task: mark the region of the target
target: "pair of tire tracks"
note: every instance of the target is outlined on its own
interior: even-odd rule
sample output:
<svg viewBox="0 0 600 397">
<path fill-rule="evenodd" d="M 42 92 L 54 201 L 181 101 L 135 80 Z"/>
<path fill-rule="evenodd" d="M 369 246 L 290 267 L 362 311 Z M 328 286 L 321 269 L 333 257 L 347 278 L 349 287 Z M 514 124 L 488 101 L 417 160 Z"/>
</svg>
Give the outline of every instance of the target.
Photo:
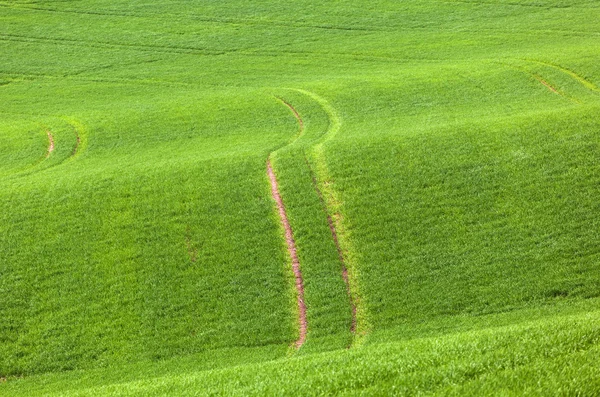
<svg viewBox="0 0 600 397">
<path fill-rule="evenodd" d="M 536 64 L 555 69 L 556 70 L 570 77 L 589 91 L 595 93 L 600 93 L 600 88 L 588 80 L 570 69 L 569 69 L 557 64 L 537 60 L 525 59 L 519 60 L 531 64 Z M 556 94 L 577 104 L 581 104 L 581 100 L 566 94 L 551 84 L 538 74 L 530 71 L 523 67 L 507 64 L 502 64 L 504 65 L 528 74 L 553 93 Z"/>
<path fill-rule="evenodd" d="M 299 337 L 295 344 L 299 349 L 305 341 L 308 328 L 306 317 L 306 306 L 304 300 L 304 284 L 292 229 L 287 216 L 270 159 L 267 159 L 267 174 L 271 183 L 272 195 L 277 205 L 281 222 L 285 230 L 285 238 L 293 269 L 298 299 L 299 317 Z M 331 215 L 324 195 L 320 188 L 316 175 L 306 155 L 303 156 L 311 175 L 313 187 L 317 194 L 327 218 L 327 222 L 338 253 L 339 260 L 341 264 L 341 272 L 346 288 L 352 311 L 351 333 L 355 336 L 357 327 L 357 299 L 352 293 L 350 277 L 342 249 L 340 245 L 336 223 Z M 330 120 L 330 126 L 325 134 L 325 139 L 330 139 L 339 131 L 341 120 L 335 111 L 326 100 L 309 91 L 296 89 L 296 91 L 308 96 L 318 103 L 327 114 Z M 590 91 L 598 93 L 600 89 L 594 84 L 570 70 L 558 65 L 537 61 L 528 61 L 541 64 L 558 70 L 570 76 Z M 552 92 L 574 102 L 579 103 L 576 99 L 567 96 L 549 83 L 540 75 L 530 72 L 524 68 L 508 65 L 530 75 Z M 281 98 L 277 97 L 280 102 L 289 108 L 298 122 L 301 135 L 304 130 L 304 123 L 298 111 L 288 102 Z"/>
<path fill-rule="evenodd" d="M 271 193 L 277 207 L 280 220 L 285 232 L 285 239 L 293 270 L 297 294 L 299 335 L 294 347 L 298 349 L 305 343 L 308 330 L 307 309 L 305 301 L 304 284 L 292 228 L 289 222 L 275 173 L 269 156 L 267 160 L 267 173 L 271 186 Z M 311 175 L 313 187 L 319 198 L 323 210 L 327 218 L 327 222 L 336 248 L 341 266 L 341 273 L 346 289 L 351 308 L 352 316 L 350 331 L 354 335 L 356 331 L 357 321 L 357 310 L 356 301 L 351 291 L 349 274 L 342 248 L 341 248 L 334 220 L 329 213 L 324 196 L 318 185 L 317 177 L 304 153 L 304 158 Z M 316 100 L 324 109 L 330 118 L 330 127 L 325 135 L 333 135 L 339 128 L 340 121 L 338 116 L 333 117 L 323 103 L 328 104 L 325 100 L 308 91 L 302 90 L 295 90 Z M 299 138 L 305 130 L 304 120 L 294 106 L 280 97 L 275 97 L 292 112 L 299 125 Z"/>
<path fill-rule="evenodd" d="M 75 137 L 75 143 L 69 157 L 62 161 L 68 160 L 66 159 L 71 158 L 76 156 L 79 152 L 81 144 L 81 135 L 77 128 L 74 124 L 69 122 L 67 123 L 72 130 Z M 47 134 L 49 143 L 46 158 L 49 158 L 51 154 L 56 148 L 54 137 L 50 129 L 46 129 Z"/>
<path fill-rule="evenodd" d="M 73 120 L 69 121 L 63 119 L 72 130 L 75 138 L 75 142 L 71 153 L 61 160 L 55 161 L 48 165 L 44 165 L 54 154 L 60 145 L 56 142 L 55 135 L 51 129 L 47 126 L 43 125 L 41 127 L 45 133 L 48 141 L 47 146 L 46 153 L 35 161 L 35 162 L 18 171 L 5 175 L 6 178 L 17 178 L 46 170 L 54 167 L 71 160 L 79 155 L 85 143 L 85 133 L 83 136 L 81 131 L 85 131 L 83 125 L 78 122 Z"/>
</svg>

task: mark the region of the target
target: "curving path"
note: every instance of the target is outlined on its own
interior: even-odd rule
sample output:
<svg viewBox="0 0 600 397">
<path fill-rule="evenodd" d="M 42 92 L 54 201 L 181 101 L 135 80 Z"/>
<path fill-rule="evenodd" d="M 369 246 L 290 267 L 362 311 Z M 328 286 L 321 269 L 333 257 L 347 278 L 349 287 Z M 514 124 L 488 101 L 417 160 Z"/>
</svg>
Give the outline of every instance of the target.
<svg viewBox="0 0 600 397">
<path fill-rule="evenodd" d="M 341 276 L 345 284 L 351 311 L 351 317 L 350 332 L 355 336 L 357 328 L 357 300 L 353 293 L 351 278 L 339 237 L 339 217 L 332 215 L 336 209 L 327 202 L 331 192 L 323 192 L 319 185 L 317 174 L 325 178 L 327 174 L 326 166 L 322 157 L 322 144 L 336 135 L 341 126 L 341 119 L 335 108 L 325 99 L 312 92 L 301 89 L 290 89 L 306 96 L 318 103 L 327 115 L 329 122 L 327 129 L 317 141 L 310 147 L 314 150 L 316 165 L 320 172 L 315 172 L 305 152 L 304 158 L 311 175 L 313 187 L 318 196 L 327 219 L 328 226 L 337 251 L 341 269 Z M 277 181 L 271 162 L 267 159 L 267 173 L 271 182 L 272 192 L 273 197 L 277 204 L 280 218 L 285 230 L 286 240 L 294 272 L 298 294 L 298 304 L 300 316 L 300 337 L 296 344 L 298 348 L 304 343 L 307 329 L 306 314 L 306 306 L 304 302 L 304 292 L 303 281 L 298 258 L 296 254 L 296 248 L 292 230 L 288 220 L 280 193 L 278 188 Z M 297 138 L 301 136 L 304 131 L 304 122 L 298 111 L 291 104 L 280 97 L 275 97 L 284 105 L 289 108 L 298 122 L 300 133 Z"/>
<path fill-rule="evenodd" d="M 561 72 L 566 74 L 578 82 L 583 86 L 589 90 L 595 92 L 600 92 L 600 88 L 593 83 L 582 76 L 567 68 L 557 64 L 535 60 L 525 60 L 526 62 L 539 64 L 553 68 Z"/>
<path fill-rule="evenodd" d="M 299 336 L 294 345 L 298 349 L 305 343 L 308 329 L 307 313 L 307 309 L 304 297 L 304 281 L 303 279 L 292 229 L 289 222 L 275 173 L 269 157 L 267 160 L 267 173 L 271 186 L 272 197 L 276 203 L 281 223 L 284 229 L 286 243 L 292 266 L 297 294 L 299 332 Z M 275 96 L 275 98 L 288 108 L 297 120 L 299 127 L 299 132 L 296 137 L 290 144 L 303 134 L 304 130 L 304 123 L 301 117 L 295 108 L 288 102 L 282 98 Z"/>
</svg>

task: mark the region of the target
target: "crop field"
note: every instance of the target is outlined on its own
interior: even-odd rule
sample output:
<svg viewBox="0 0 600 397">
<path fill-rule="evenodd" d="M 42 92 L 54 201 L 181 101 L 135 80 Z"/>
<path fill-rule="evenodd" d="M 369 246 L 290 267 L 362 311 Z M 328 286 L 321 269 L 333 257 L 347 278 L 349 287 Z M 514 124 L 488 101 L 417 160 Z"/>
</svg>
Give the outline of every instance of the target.
<svg viewBox="0 0 600 397">
<path fill-rule="evenodd" d="M 600 385 L 600 3 L 592 0 L 462 0 L 282 1 L 0 0 L 0 396 L 332 395 L 599 395 Z"/>
</svg>

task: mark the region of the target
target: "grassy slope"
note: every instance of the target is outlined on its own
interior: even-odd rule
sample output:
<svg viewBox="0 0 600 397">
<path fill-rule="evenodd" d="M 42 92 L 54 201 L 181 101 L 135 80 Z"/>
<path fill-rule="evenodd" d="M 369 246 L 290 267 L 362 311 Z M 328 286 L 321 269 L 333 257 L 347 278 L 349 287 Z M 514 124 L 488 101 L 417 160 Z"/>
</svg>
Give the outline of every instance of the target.
<svg viewBox="0 0 600 397">
<path fill-rule="evenodd" d="M 598 126 L 597 5 L 589 1 L 443 2 L 428 0 L 408 2 L 335 3 L 223 3 L 9 2 L 0 4 L 0 97 L 4 99 L 0 153 L 1 259 L 0 376 L 40 374 L 0 385 L 0 393 L 60 392 L 117 383 L 94 391 L 146 394 L 195 390 L 249 393 L 313 391 L 377 393 L 395 387 L 433 392 L 489 392 L 501 384 L 512 392 L 533 386 L 536 378 L 545 377 L 538 391 L 597 391 L 591 379 L 597 354 L 595 298 L 598 294 L 597 256 Z M 313 188 L 307 160 L 327 196 L 328 210 L 337 220 L 360 306 L 359 329 L 371 331 L 360 348 L 282 359 L 295 335 L 294 297 L 282 239 L 265 176 L 265 157 L 276 149 L 273 159 L 296 238 L 306 281 L 309 331 L 306 353 L 344 348 L 351 341 L 349 304 L 323 208 Z M 307 128 L 295 142 L 298 126 L 291 112 L 272 95 L 281 96 L 298 110 Z M 48 128 L 56 138 L 56 151 L 45 160 Z M 332 111 L 341 119 L 340 132 L 321 141 L 333 124 Z M 285 88 L 305 88 L 328 101 L 329 109 L 309 95 Z M 243 362 L 255 363 L 241 369 L 209 370 Z M 407 356 L 420 363 L 407 373 Z M 338 368 L 343 377 L 318 368 Z M 255 364 L 280 357 L 274 364 Z"/>
</svg>

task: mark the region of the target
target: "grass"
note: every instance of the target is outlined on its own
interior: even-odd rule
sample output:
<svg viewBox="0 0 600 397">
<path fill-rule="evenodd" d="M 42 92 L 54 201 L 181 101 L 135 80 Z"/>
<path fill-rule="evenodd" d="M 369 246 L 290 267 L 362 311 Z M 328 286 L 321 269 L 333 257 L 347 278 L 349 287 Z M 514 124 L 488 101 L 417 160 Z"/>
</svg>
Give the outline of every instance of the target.
<svg viewBox="0 0 600 397">
<path fill-rule="evenodd" d="M 0 216 L 0 395 L 391 394 L 597 394 L 598 348 L 598 179 L 599 131 L 598 4 L 588 0 L 444 1 L 433 0 L 356 2 L 158 2 L 85 0 L 59 1 L 0 1 Z M 266 158 L 272 159 L 296 243 L 306 290 L 308 337 L 300 351 L 292 346 L 298 335 L 296 294 L 282 230 L 266 174 Z M 327 217 L 333 220 L 350 278 L 350 297 Z M 357 331 L 353 333 L 351 299 L 357 303 Z M 50 133 L 56 148 L 48 154 Z M 299 114 L 303 129 L 288 104 Z"/>
</svg>

